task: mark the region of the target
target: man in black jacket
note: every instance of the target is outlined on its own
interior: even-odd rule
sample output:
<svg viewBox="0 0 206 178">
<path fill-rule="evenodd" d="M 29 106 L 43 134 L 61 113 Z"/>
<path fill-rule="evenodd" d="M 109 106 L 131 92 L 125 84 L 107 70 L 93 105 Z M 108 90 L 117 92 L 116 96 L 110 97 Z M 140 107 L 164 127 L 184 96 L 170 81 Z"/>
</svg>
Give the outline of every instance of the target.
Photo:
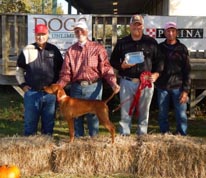
<svg viewBox="0 0 206 178">
<path fill-rule="evenodd" d="M 35 26 L 35 43 L 28 45 L 23 49 L 18 58 L 17 63 L 16 74 L 16 78 L 19 84 L 25 92 L 24 97 L 24 135 L 27 136 L 32 135 L 37 133 L 38 123 L 41 116 L 41 133 L 44 134 L 52 135 L 53 131 L 54 123 L 55 112 L 56 96 L 52 94 L 48 94 L 44 92 L 43 87 L 56 83 L 59 78 L 59 74 L 63 61 L 62 55 L 57 47 L 47 42 L 49 34 L 47 26 L 43 24 L 39 24 Z"/>
<path fill-rule="evenodd" d="M 157 80 L 162 69 L 157 66 L 163 66 L 159 64 L 162 61 L 158 57 L 158 45 L 155 39 L 143 34 L 144 22 L 143 17 L 137 14 L 132 16 L 130 20 L 130 30 L 131 34 L 118 41 L 112 53 L 110 61 L 112 66 L 117 70 L 120 77 L 120 102 L 122 103 L 121 110 L 120 130 L 120 134 L 125 135 L 130 135 L 131 131 L 131 115 L 130 111 L 133 100 L 140 84 L 140 75 L 144 72 L 151 72 L 151 75 L 145 76 L 150 83 L 151 83 L 151 87 L 146 87 L 141 90 L 141 95 L 139 99 L 138 106 L 134 106 L 138 111 L 138 125 L 137 134 L 139 135 L 147 133 L 148 125 L 150 104 L 152 99 L 154 88 L 153 82 Z"/>
<path fill-rule="evenodd" d="M 159 44 L 160 50 L 164 57 L 164 69 L 161 76 L 158 79 L 156 83 L 158 94 L 157 93 L 158 98 L 159 116 L 158 115 L 160 129 L 161 133 L 168 133 L 169 131 L 168 113 L 169 109 L 170 98 L 172 99 L 175 111 L 176 123 L 177 121 L 176 128 L 176 134 L 187 135 L 187 117 L 186 113 L 187 107 L 188 95 L 190 87 L 191 80 L 190 79 L 190 73 L 191 69 L 189 60 L 188 51 L 185 45 L 180 42 L 177 38 L 178 30 L 175 22 L 169 22 L 165 24 L 164 34 L 167 40 Z"/>
</svg>

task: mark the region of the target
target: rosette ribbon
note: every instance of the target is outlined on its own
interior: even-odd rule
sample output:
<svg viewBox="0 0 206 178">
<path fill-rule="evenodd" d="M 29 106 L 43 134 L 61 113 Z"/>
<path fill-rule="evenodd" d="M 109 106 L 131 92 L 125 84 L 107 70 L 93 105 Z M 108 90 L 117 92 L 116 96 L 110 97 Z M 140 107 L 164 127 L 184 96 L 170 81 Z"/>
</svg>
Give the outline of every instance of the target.
<svg viewBox="0 0 206 178">
<path fill-rule="evenodd" d="M 129 110 L 129 115 L 131 116 L 134 110 L 136 109 L 136 116 L 138 116 L 139 112 L 139 102 L 141 94 L 141 91 L 145 88 L 147 87 L 150 88 L 152 87 L 152 84 L 150 80 L 151 74 L 151 72 L 147 71 L 143 72 L 142 72 L 140 76 L 140 83 L 137 90 L 132 102 Z"/>
</svg>

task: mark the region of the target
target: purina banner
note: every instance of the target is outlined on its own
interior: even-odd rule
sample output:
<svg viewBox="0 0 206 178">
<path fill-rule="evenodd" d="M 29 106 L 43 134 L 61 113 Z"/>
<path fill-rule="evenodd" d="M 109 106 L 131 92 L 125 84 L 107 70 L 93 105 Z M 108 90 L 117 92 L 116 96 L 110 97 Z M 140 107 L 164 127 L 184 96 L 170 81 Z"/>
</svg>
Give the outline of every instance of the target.
<svg viewBox="0 0 206 178">
<path fill-rule="evenodd" d="M 165 40 L 164 35 L 164 26 L 166 22 L 171 21 L 175 22 L 177 23 L 178 33 L 178 37 L 181 41 L 183 43 L 187 46 L 189 50 L 193 51 L 194 50 L 205 50 L 206 48 L 206 17 L 202 16 L 145 16 L 144 19 L 144 26 L 145 26 L 144 30 L 145 34 L 147 34 L 154 38 L 159 42 Z"/>
<path fill-rule="evenodd" d="M 47 25 L 49 29 L 49 42 L 57 46 L 60 50 L 63 55 L 69 46 L 70 46 L 76 42 L 76 37 L 75 39 L 73 28 L 74 24 L 78 21 L 86 21 L 88 25 L 89 31 L 90 31 L 89 38 L 92 39 L 92 33 L 91 35 L 92 29 L 92 16 L 88 15 L 39 15 L 28 15 L 28 44 L 32 43 L 35 41 L 34 36 L 34 28 L 36 24 L 38 24 L 42 23 Z"/>
</svg>

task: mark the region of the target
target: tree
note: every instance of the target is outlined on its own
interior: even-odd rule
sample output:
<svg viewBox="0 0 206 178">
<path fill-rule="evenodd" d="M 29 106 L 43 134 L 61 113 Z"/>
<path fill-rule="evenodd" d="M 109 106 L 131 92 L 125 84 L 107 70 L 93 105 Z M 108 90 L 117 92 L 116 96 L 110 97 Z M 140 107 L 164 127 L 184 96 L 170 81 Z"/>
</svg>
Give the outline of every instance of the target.
<svg viewBox="0 0 206 178">
<path fill-rule="evenodd" d="M 23 13 L 40 14 L 52 14 L 52 6 L 53 0 L 1 0 L 0 3 L 0 13 Z M 63 14 L 63 10 L 62 7 L 57 7 L 56 9 L 56 13 L 59 14 Z"/>
<path fill-rule="evenodd" d="M 0 6 L 0 13 L 4 13 L 8 12 L 12 13 L 17 12 L 23 12 L 23 13 L 27 12 L 25 9 L 25 5 L 22 1 L 18 1 L 14 3 L 12 0 L 8 1 L 6 0 L 2 0 Z"/>
</svg>

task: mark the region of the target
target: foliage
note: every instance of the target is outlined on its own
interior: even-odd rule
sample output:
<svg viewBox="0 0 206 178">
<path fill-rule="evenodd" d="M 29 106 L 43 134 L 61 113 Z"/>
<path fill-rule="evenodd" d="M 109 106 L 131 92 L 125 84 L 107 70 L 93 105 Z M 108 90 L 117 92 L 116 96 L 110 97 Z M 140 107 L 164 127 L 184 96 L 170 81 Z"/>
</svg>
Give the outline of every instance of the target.
<svg viewBox="0 0 206 178">
<path fill-rule="evenodd" d="M 15 2 L 12 0 L 0 0 L 0 13 L 23 13 L 40 14 L 52 14 L 53 12 L 53 4 L 55 0 L 16 0 Z M 63 10 L 61 6 L 58 6 L 56 9 L 56 14 L 63 14 Z"/>
<path fill-rule="evenodd" d="M 20 1 L 14 2 L 12 0 L 6 1 L 8 0 L 2 0 L 1 3 L 0 8 L 0 12 L 3 13 L 9 12 L 12 13 L 19 12 L 23 13 L 27 13 L 26 9 L 25 8 L 26 6 L 24 2 Z"/>
<path fill-rule="evenodd" d="M 97 27 L 97 33 L 98 31 L 97 35 L 96 33 L 97 39 L 103 39 L 104 35 L 106 38 L 107 39 L 111 39 L 112 35 L 112 25 L 106 25 L 105 28 L 105 32 L 103 26 L 104 25 L 100 24 Z M 117 35 L 118 39 L 122 38 L 122 37 L 126 36 L 130 33 L 129 28 L 128 26 L 122 25 L 118 25 L 117 28 Z"/>
<path fill-rule="evenodd" d="M 105 32 L 103 26 L 104 25 L 100 24 L 97 26 L 97 32 L 99 32 L 95 35 L 97 35 L 97 39 L 103 39 L 103 36 L 107 37 L 106 38 L 106 39 L 111 38 L 112 34 L 112 25 L 106 25 L 105 28 Z"/>
<path fill-rule="evenodd" d="M 117 32 L 118 38 L 121 38 L 128 35 L 130 33 L 129 28 L 128 26 L 123 25 L 119 25 L 117 28 Z"/>
</svg>

